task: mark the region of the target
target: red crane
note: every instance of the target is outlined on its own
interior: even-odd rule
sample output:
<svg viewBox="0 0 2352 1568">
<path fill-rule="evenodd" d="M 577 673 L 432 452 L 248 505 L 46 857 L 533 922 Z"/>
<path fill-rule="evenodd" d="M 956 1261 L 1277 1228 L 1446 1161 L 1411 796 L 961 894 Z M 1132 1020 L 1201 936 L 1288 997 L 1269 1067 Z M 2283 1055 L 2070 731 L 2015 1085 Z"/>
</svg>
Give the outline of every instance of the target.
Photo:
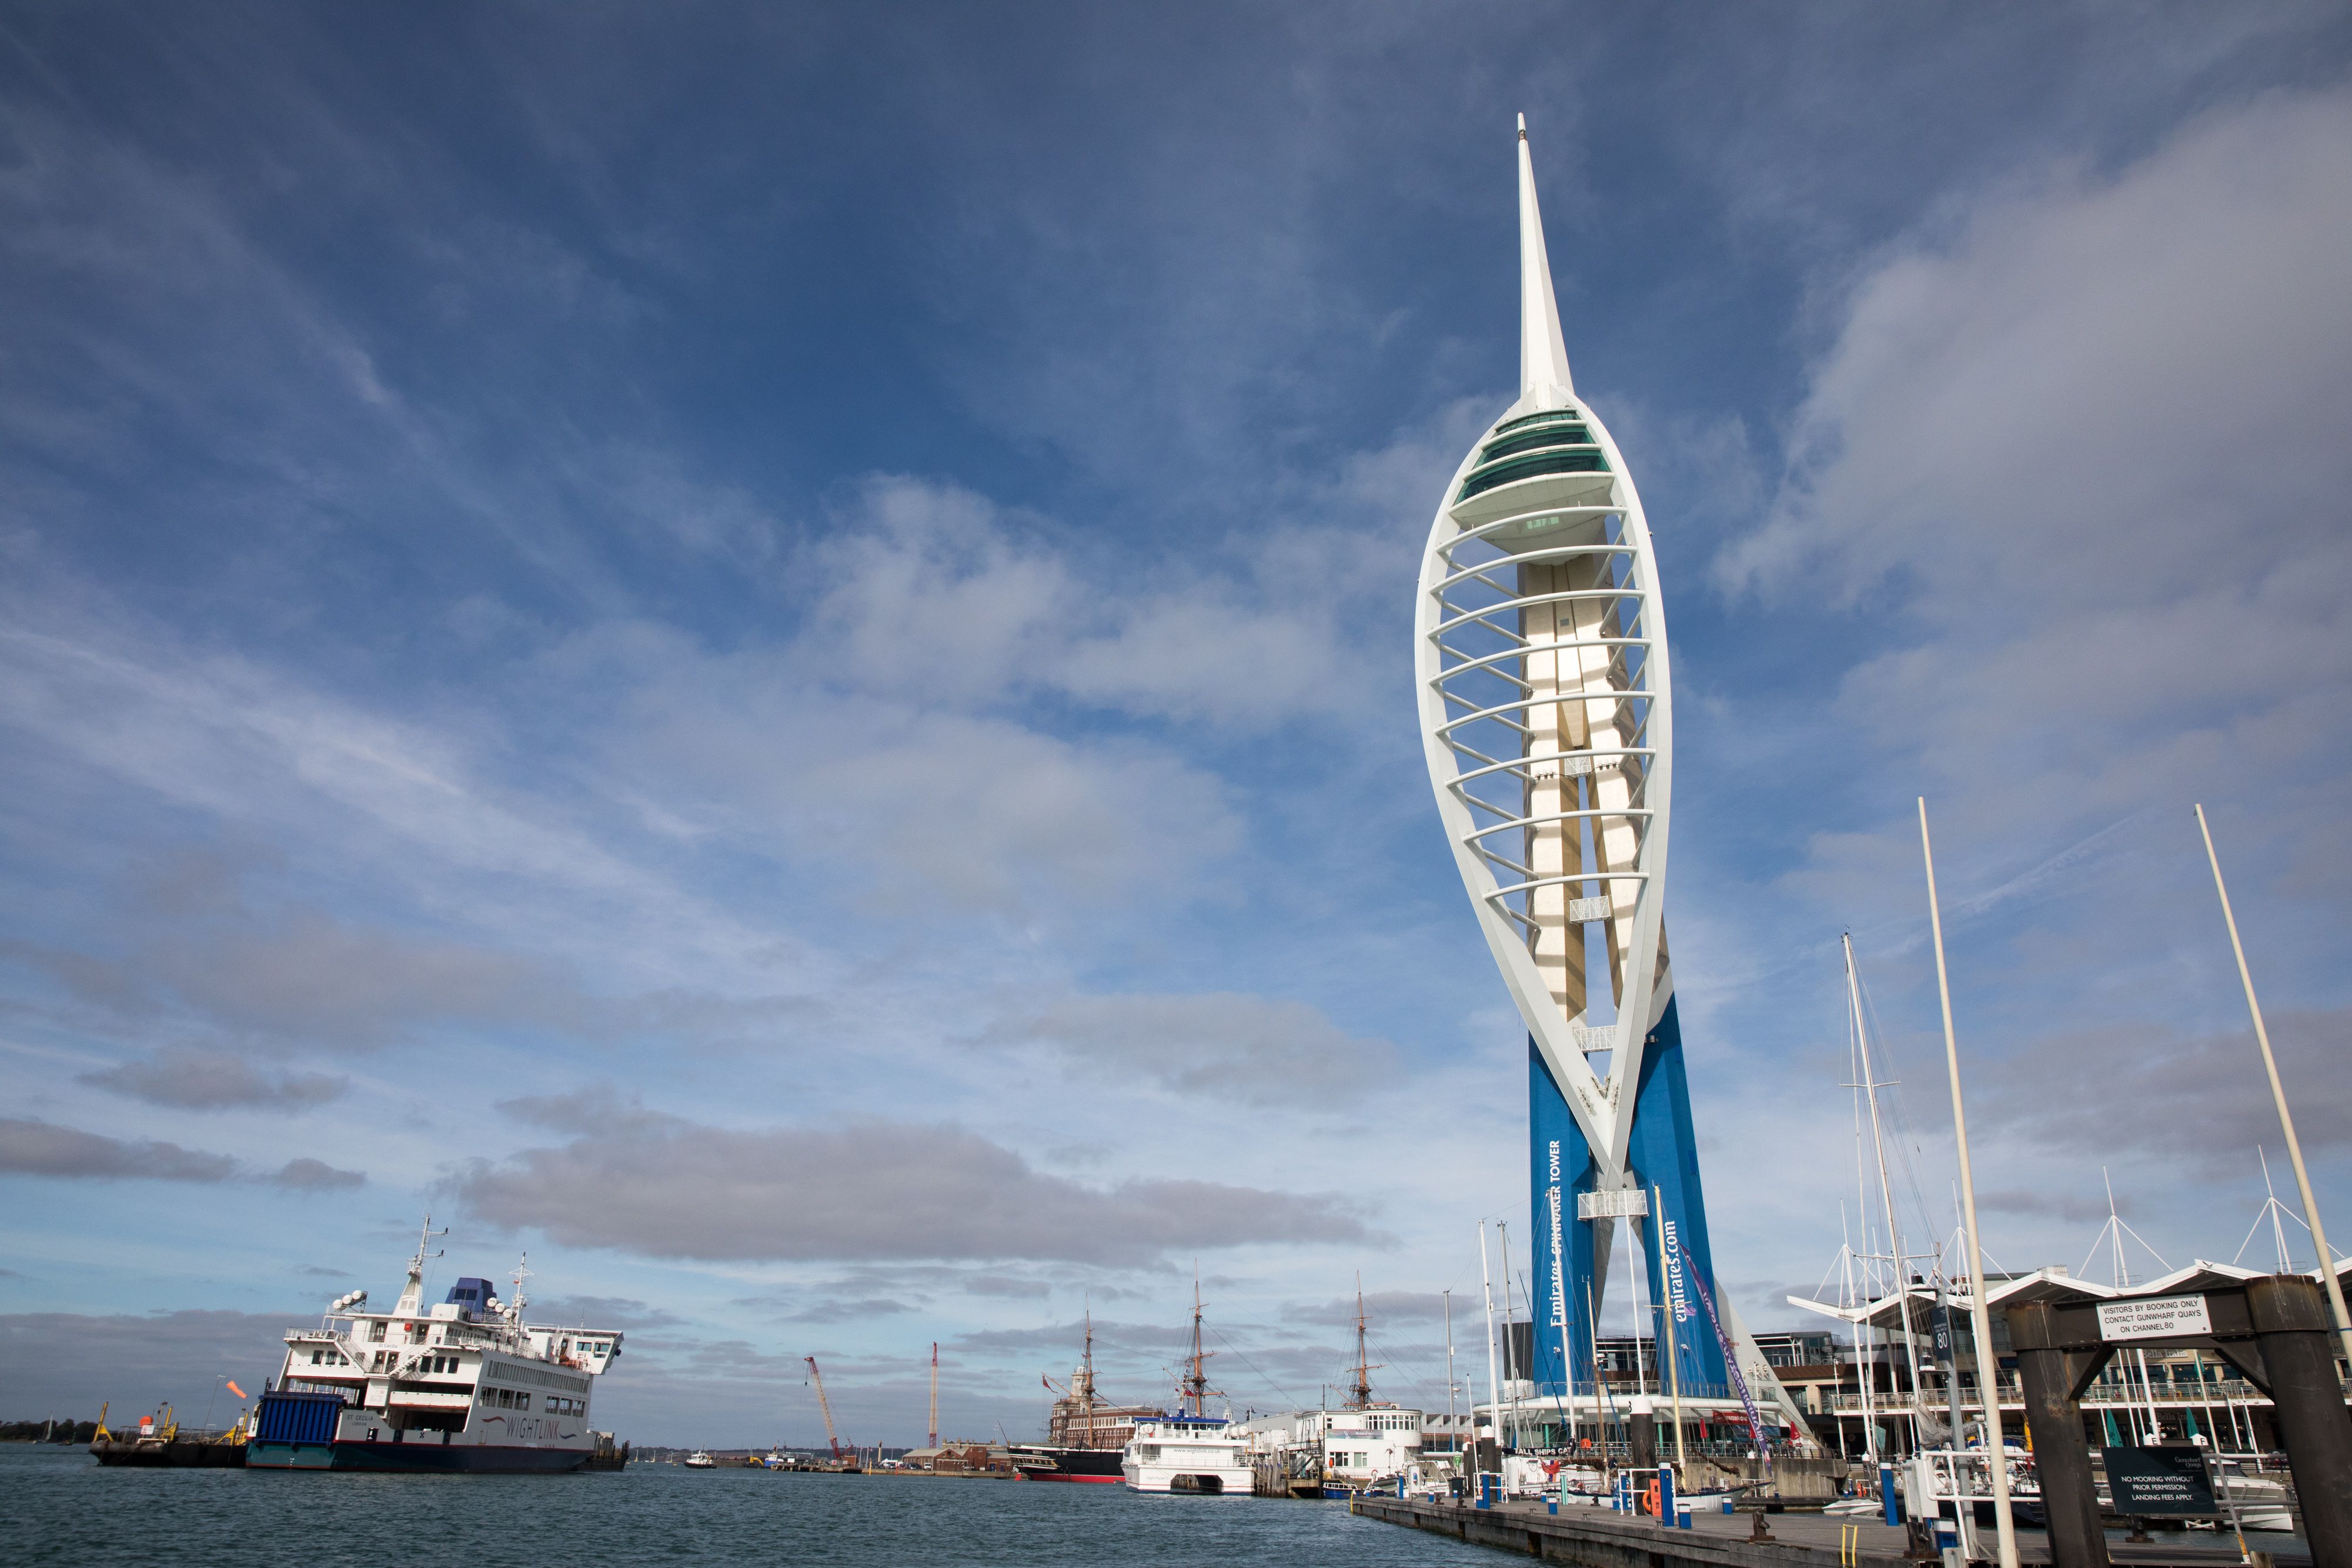
<svg viewBox="0 0 2352 1568">
<path fill-rule="evenodd" d="M 811 1354 L 804 1358 L 810 1368 L 832 1455 L 836 1463 L 845 1462 L 843 1446 L 838 1437 L 815 1358 Z"/>
</svg>

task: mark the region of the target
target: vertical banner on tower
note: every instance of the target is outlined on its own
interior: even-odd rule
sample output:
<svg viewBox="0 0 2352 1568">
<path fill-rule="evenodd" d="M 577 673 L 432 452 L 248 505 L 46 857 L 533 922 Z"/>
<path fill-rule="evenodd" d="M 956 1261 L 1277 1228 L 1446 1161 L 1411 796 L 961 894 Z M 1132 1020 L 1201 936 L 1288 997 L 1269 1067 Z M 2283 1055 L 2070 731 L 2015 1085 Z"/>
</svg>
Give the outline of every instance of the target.
<svg viewBox="0 0 2352 1568">
<path fill-rule="evenodd" d="M 1591 1388 L 1591 1347 L 1584 1313 L 1592 1253 L 1589 1224 L 1577 1220 L 1577 1193 L 1591 1189 L 1592 1166 L 1588 1143 L 1531 1038 L 1529 1051 L 1533 1267 L 1529 1276 L 1536 1313 L 1532 1377 L 1540 1396 L 1566 1395 L 1570 1364 L 1577 1385 Z M 1563 1329 L 1571 1355 L 1563 1359 Z"/>
<path fill-rule="evenodd" d="M 1704 1197 L 1698 1166 L 1676 1003 L 1670 996 L 1644 1051 L 1628 1147 L 1628 1162 L 1638 1182 L 1654 1192 L 1652 1223 L 1661 1227 L 1662 1239 L 1644 1248 L 1649 1301 L 1671 1310 L 1677 1364 L 1685 1394 L 1726 1398 L 1729 1381 L 1723 1345 L 1698 1288 L 1703 1281 L 1707 1294 L 1717 1293 Z"/>
</svg>

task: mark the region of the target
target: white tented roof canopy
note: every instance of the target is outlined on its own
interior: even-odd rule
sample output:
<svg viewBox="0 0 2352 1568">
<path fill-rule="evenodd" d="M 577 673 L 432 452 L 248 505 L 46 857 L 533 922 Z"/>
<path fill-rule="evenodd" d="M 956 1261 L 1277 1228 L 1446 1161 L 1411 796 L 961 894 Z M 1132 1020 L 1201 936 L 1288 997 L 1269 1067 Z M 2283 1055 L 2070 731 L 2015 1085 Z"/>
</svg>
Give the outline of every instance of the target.
<svg viewBox="0 0 2352 1568">
<path fill-rule="evenodd" d="M 2064 1267 L 2043 1268 L 2029 1274 L 1993 1279 L 1988 1286 L 1988 1309 L 1996 1317 L 2011 1306 L 2028 1303 L 2089 1304 L 2114 1300 L 2190 1294 L 2244 1282 L 2276 1272 L 2200 1260 L 2153 1280 L 2120 1287 L 2074 1278 Z M 1916 1282 L 1906 1291 L 1892 1293 L 1874 1301 L 1847 1308 L 1791 1294 L 1786 1298 L 1790 1304 L 1843 1322 L 1898 1332 L 1903 1327 L 1906 1297 L 1914 1328 L 1918 1330 L 1938 1301 L 1934 1287 Z M 1973 1295 L 1963 1287 L 1951 1291 L 1950 1304 L 1957 1314 L 1973 1311 Z M 2336 1265 L 2339 1279 L 2352 1278 L 2352 1260 L 2342 1260 Z M 2315 1269 L 2304 1274 L 2316 1281 L 2321 1277 Z"/>
</svg>

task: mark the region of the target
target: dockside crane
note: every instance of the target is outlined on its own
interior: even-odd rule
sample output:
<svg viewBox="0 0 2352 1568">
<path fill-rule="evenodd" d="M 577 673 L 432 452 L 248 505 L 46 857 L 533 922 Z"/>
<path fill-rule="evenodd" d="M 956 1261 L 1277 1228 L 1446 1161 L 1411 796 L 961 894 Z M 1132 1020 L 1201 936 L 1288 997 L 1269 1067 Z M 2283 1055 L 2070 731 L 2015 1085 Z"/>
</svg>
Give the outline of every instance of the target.
<svg viewBox="0 0 2352 1568">
<path fill-rule="evenodd" d="M 835 1424 L 815 1358 L 810 1354 L 804 1358 L 811 1371 L 814 1385 L 823 1417 L 831 1453 L 836 1464 L 845 1462 L 843 1445 L 837 1437 Z"/>
</svg>

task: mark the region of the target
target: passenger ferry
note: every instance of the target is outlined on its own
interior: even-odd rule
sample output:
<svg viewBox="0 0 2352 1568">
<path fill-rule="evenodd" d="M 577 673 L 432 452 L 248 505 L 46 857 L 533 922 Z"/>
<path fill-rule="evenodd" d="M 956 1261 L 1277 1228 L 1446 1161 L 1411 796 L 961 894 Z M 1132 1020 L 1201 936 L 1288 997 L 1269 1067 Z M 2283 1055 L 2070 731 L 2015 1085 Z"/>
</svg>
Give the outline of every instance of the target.
<svg viewBox="0 0 2352 1568">
<path fill-rule="evenodd" d="M 1140 1492 L 1252 1496 L 1254 1475 L 1248 1462 L 1245 1437 L 1224 1418 L 1186 1414 L 1171 1414 L 1138 1421 L 1124 1452 L 1122 1472 L 1127 1488 Z"/>
<path fill-rule="evenodd" d="M 423 1305 L 423 1279 L 432 1231 L 428 1223 L 397 1304 L 391 1312 L 369 1312 L 363 1290 L 331 1302 L 318 1326 L 288 1330 L 282 1370 L 259 1402 L 246 1461 L 248 1469 L 559 1472 L 578 1469 L 598 1452 L 600 1435 L 589 1428 L 590 1403 L 595 1381 L 621 1353 L 623 1335 L 617 1331 L 534 1325 L 525 1322 L 524 1268 L 517 1268 L 510 1299 L 501 1301 L 485 1278 L 461 1277 L 440 1304 Z"/>
</svg>

